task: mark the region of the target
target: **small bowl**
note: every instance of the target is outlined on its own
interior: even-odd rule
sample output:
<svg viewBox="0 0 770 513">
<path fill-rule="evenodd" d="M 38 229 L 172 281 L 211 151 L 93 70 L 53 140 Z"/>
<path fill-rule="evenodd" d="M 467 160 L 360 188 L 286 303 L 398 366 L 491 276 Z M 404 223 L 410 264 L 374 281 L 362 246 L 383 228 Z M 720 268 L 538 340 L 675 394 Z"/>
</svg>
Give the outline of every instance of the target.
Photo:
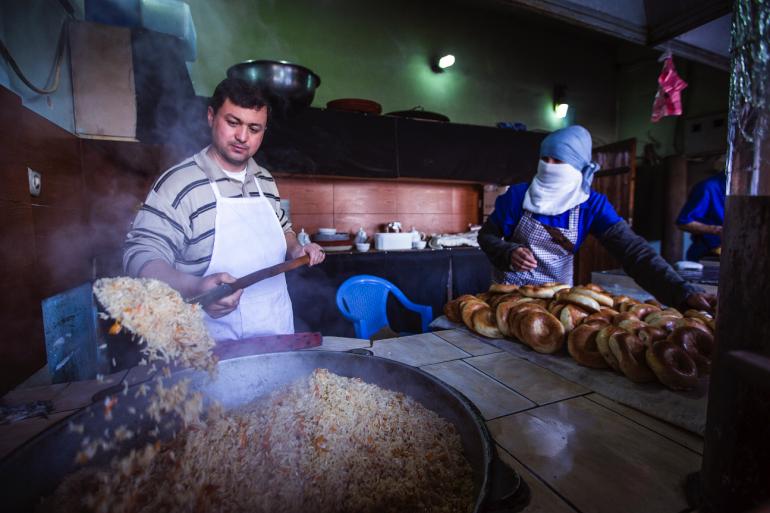
<svg viewBox="0 0 770 513">
<path fill-rule="evenodd" d="M 371 244 L 369 243 L 357 243 L 355 244 L 357 251 L 362 252 L 367 252 L 370 250 Z"/>
<path fill-rule="evenodd" d="M 412 248 L 420 250 L 425 249 L 426 245 L 427 245 L 427 241 L 423 240 L 418 240 L 420 241 L 413 241 L 412 244 Z"/>
<path fill-rule="evenodd" d="M 328 235 L 335 235 L 336 233 L 336 229 L 334 228 L 319 228 L 318 231 L 319 234 Z"/>
</svg>

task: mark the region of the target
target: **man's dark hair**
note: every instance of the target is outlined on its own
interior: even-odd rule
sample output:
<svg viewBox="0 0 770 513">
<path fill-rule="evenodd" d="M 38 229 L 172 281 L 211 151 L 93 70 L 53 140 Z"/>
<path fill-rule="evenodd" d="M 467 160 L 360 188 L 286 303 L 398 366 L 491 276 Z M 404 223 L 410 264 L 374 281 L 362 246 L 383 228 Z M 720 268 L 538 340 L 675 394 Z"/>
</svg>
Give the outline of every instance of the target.
<svg viewBox="0 0 770 513">
<path fill-rule="evenodd" d="M 259 110 L 264 107 L 268 107 L 268 114 L 270 113 L 269 104 L 265 99 L 259 88 L 241 79 L 235 78 L 226 78 L 218 84 L 209 102 L 215 114 L 227 98 L 234 104 L 240 107 Z"/>
</svg>

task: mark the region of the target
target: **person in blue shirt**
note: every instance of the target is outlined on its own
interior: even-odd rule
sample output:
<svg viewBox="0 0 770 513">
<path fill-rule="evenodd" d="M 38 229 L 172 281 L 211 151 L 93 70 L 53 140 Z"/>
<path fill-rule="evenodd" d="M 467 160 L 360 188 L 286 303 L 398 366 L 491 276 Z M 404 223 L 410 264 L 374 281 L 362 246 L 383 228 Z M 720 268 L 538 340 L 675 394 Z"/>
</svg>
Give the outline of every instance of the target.
<svg viewBox="0 0 770 513">
<path fill-rule="evenodd" d="M 542 141 L 537 172 L 532 182 L 513 185 L 496 200 L 495 209 L 480 230 L 478 238 L 479 245 L 493 264 L 493 282 L 522 285 L 555 282 L 573 284 L 574 257 L 588 234 L 594 235 L 622 264 L 624 269 L 636 282 L 662 302 L 674 306 L 710 310 L 715 302 L 713 296 L 683 279 L 664 259 L 654 252 L 646 240 L 634 233 L 626 222 L 620 218 L 606 196 L 591 189 L 591 182 L 600 165 L 591 161 L 591 134 L 582 126 L 574 125 L 551 133 Z"/>
<path fill-rule="evenodd" d="M 676 220 L 676 224 L 682 230 L 693 234 L 693 241 L 686 255 L 687 260 L 696 261 L 707 255 L 719 255 L 721 251 L 721 235 L 724 218 L 726 190 L 726 173 L 723 171 L 698 183 L 694 186 Z M 724 162 L 721 158 L 718 162 L 719 167 L 723 169 Z"/>
</svg>

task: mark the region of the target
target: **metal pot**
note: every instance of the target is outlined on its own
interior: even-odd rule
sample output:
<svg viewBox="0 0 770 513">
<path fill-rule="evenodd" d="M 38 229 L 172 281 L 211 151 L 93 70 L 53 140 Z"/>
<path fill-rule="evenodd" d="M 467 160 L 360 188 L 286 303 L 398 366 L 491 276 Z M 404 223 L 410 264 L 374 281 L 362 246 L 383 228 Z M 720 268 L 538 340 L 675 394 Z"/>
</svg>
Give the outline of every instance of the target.
<svg viewBox="0 0 770 513">
<path fill-rule="evenodd" d="M 432 121 L 437 121 L 446 122 L 450 121 L 449 117 L 440 113 L 425 111 L 421 106 L 417 106 L 409 110 L 389 112 L 385 114 L 389 116 L 403 117 L 413 119 Z"/>
<path fill-rule="evenodd" d="M 259 87 L 268 100 L 276 106 L 293 108 L 300 107 L 307 107 L 312 103 L 316 89 L 321 83 L 320 77 L 306 67 L 284 61 L 260 60 L 251 60 L 231 66 L 227 71 L 228 78 L 239 78 Z"/>
<path fill-rule="evenodd" d="M 453 424 L 461 436 L 464 452 L 473 470 L 476 499 L 473 511 L 516 511 L 527 504 L 528 489 L 515 472 L 500 461 L 490 436 L 477 408 L 459 392 L 436 378 L 418 369 L 393 361 L 373 356 L 325 351 L 283 352 L 242 357 L 220 362 L 218 377 L 212 382 L 205 373 L 186 370 L 175 374 L 167 381 L 172 382 L 185 378 L 192 379 L 192 387 L 203 392 L 206 401 L 218 401 L 227 409 L 242 405 L 311 373 L 317 368 L 325 368 L 339 375 L 352 377 L 409 395 Z M 130 405 L 143 412 L 148 400 L 130 390 L 127 395 L 119 395 L 119 408 L 113 409 L 113 419 L 110 423 L 103 418 L 103 404 L 96 403 L 38 435 L 0 462 L 0 478 L 4 507 L 9 511 L 33 510 L 40 498 L 51 494 L 59 482 L 75 468 L 74 459 L 83 436 L 98 437 L 107 429 L 123 424 L 131 429 L 146 432 L 153 427 L 146 418 L 143 422 L 126 412 Z M 142 446 L 149 440 L 141 435 L 120 448 L 121 453 L 127 453 L 130 448 Z M 68 422 L 85 425 L 83 434 L 69 433 Z M 113 454 L 100 454 L 94 459 L 93 464 L 105 464 Z"/>
</svg>

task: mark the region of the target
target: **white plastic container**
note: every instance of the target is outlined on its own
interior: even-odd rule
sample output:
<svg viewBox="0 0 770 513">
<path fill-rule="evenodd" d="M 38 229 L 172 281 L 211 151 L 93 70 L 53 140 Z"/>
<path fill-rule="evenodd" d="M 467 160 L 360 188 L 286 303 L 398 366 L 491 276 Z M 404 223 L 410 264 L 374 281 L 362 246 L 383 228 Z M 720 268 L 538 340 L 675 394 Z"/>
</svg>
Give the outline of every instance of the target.
<svg viewBox="0 0 770 513">
<path fill-rule="evenodd" d="M 378 250 L 405 250 L 412 249 L 412 234 L 408 232 L 406 233 L 377 233 L 374 235 L 375 247 Z"/>
</svg>

